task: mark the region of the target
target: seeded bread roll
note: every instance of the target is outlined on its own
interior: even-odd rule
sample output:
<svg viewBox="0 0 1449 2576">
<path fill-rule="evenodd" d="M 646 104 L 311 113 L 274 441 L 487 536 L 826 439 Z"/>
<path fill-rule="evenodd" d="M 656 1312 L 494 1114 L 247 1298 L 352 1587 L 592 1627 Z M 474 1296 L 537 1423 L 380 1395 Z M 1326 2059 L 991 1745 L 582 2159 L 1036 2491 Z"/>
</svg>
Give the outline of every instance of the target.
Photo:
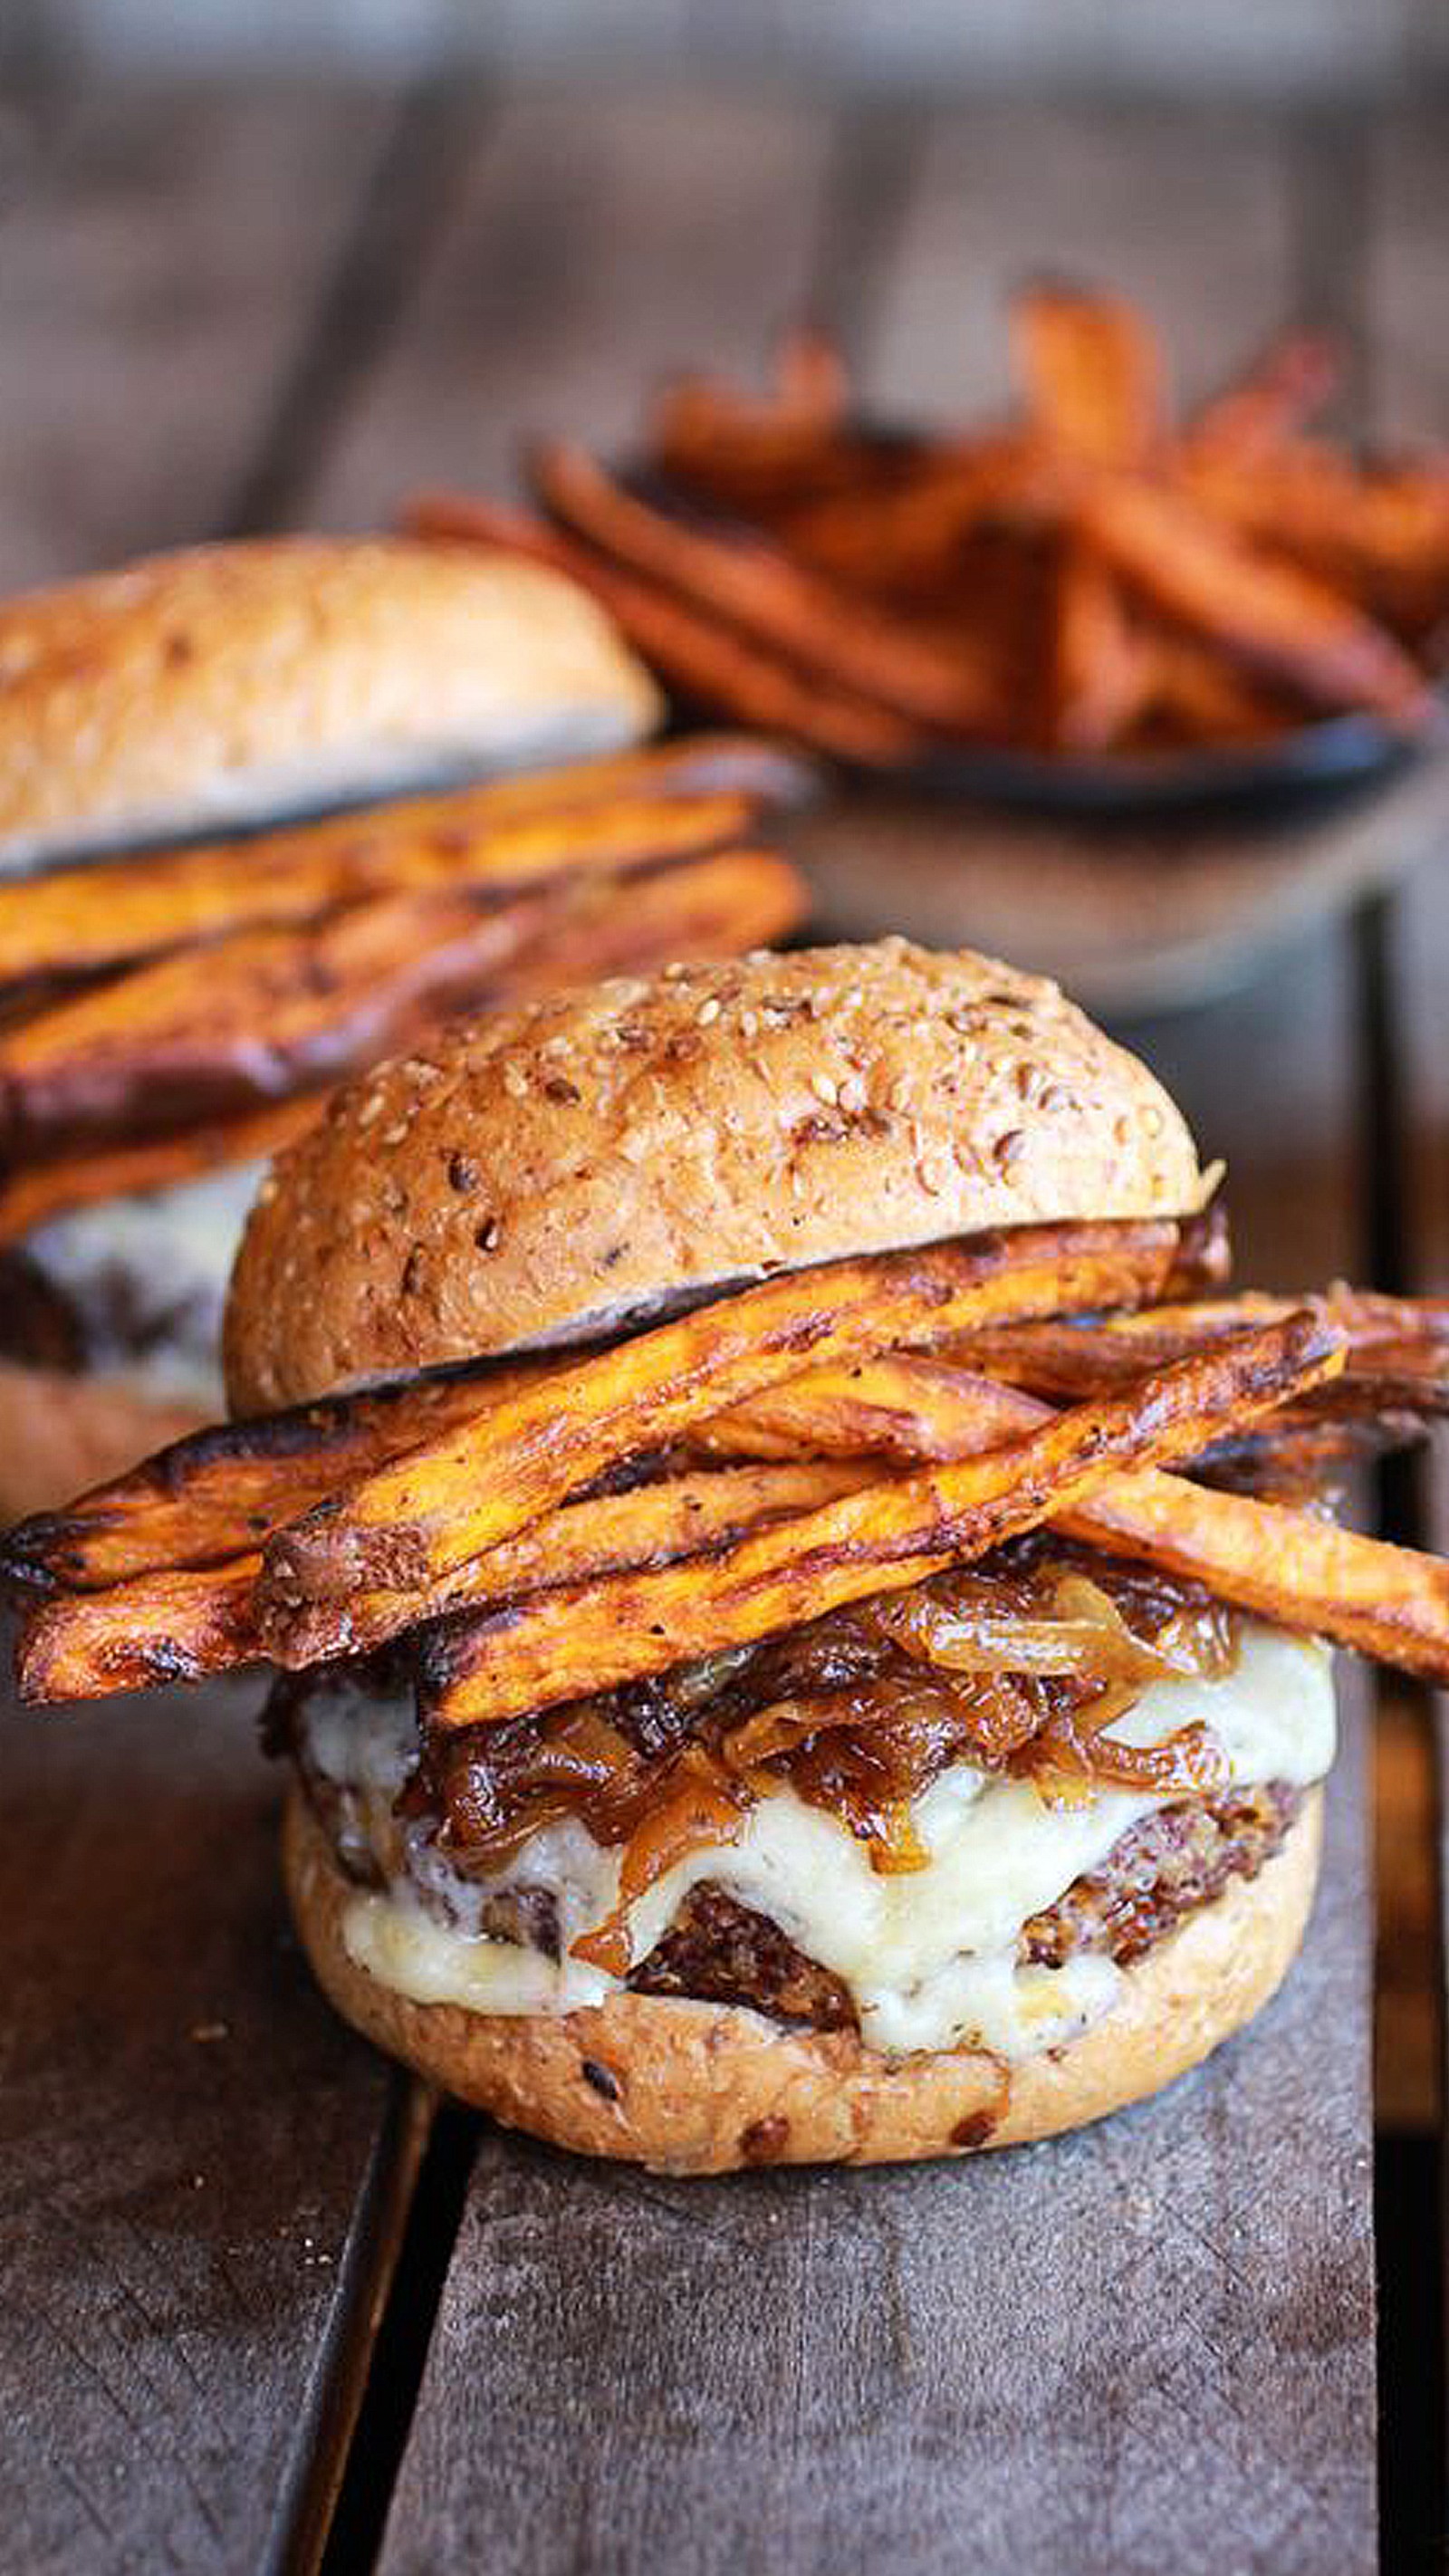
<svg viewBox="0 0 1449 2576">
<path fill-rule="evenodd" d="M 498 1012 L 454 1030 L 339 1095 L 325 1121 L 281 1157 L 251 1217 L 232 1281 L 226 1332 L 227 1387 L 236 1411 L 267 1409 L 423 1366 L 613 1327 L 675 1295 L 854 1253 L 869 1253 L 1005 1224 L 1179 1214 L 1200 1204 L 1204 1184 L 1187 1126 L 1159 1083 L 1047 982 L 967 952 L 934 953 L 894 941 L 672 970 Z"/>
<path fill-rule="evenodd" d="M 291 538 L 197 547 L 17 598 L 0 607 L 0 870 L 136 839 L 263 822 L 283 813 L 402 791 L 429 780 L 547 755 L 566 757 L 639 739 L 658 720 L 658 691 L 589 596 L 556 572 L 503 554 L 398 538 Z"/>
<path fill-rule="evenodd" d="M 621 1993 L 596 2008 L 512 2017 L 414 2001 L 381 1983 L 348 1952 L 346 1910 L 357 1891 L 339 1870 L 300 1789 L 293 1785 L 287 1811 L 283 1855 L 292 1909 L 319 1983 L 353 2026 L 429 2079 L 505 2122 L 578 2151 L 693 2175 L 770 2162 L 874 2162 L 922 2159 L 1026 2142 L 1076 2127 L 1153 2093 L 1200 2061 L 1257 2013 L 1278 1988 L 1300 1944 L 1317 1878 L 1323 1794 L 1313 1790 L 1280 1849 L 1253 1880 L 1238 1879 L 1124 1972 L 1120 2000 L 1079 2038 L 1012 2065 L 969 2047 L 887 2059 L 850 2033 L 793 2032 L 739 2007 Z"/>
</svg>

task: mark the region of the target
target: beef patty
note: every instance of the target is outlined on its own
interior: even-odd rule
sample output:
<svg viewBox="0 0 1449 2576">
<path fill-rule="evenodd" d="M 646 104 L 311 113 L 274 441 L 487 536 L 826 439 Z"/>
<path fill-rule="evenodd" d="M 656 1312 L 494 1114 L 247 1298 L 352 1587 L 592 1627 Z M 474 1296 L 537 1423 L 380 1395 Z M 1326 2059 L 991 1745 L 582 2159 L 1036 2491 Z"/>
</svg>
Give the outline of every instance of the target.
<svg viewBox="0 0 1449 2576">
<path fill-rule="evenodd" d="M 1056 1903 L 1027 1920 L 1018 1939 L 1018 1964 L 1059 1968 L 1073 1957 L 1091 1951 L 1128 1966 L 1175 1929 L 1187 1915 L 1217 1898 L 1233 1877 L 1253 1879 L 1281 1844 L 1302 1803 L 1302 1791 L 1276 1782 L 1170 1806 L 1143 1819 L 1121 1836 L 1101 1868 L 1078 1878 Z M 706 1880 L 684 1900 L 669 1929 L 627 1981 L 632 1991 L 747 2006 L 789 2027 L 826 2031 L 857 2026 L 856 2011 L 843 1981 L 801 1952 L 774 1923 Z"/>
</svg>

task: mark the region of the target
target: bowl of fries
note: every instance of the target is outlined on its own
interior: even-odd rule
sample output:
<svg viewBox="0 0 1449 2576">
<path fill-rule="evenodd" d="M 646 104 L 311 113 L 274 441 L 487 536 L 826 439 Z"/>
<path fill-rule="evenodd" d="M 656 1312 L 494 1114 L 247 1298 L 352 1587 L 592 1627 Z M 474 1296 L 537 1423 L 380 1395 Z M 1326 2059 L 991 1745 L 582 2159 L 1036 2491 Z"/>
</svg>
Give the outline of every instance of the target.
<svg viewBox="0 0 1449 2576">
<path fill-rule="evenodd" d="M 1313 789 L 1385 773 L 1445 723 L 1439 684 L 1449 600 L 1449 453 L 1368 460 L 1315 427 L 1340 382 L 1339 353 L 1318 334 L 1288 332 L 1215 397 L 1187 412 L 1168 401 L 1161 348 L 1141 312 L 1119 297 L 1043 282 L 1019 293 L 1009 314 L 1016 401 L 1004 418 L 927 430 L 864 416 L 837 348 L 817 332 L 793 334 L 764 395 L 700 374 L 677 379 L 654 401 L 641 450 L 622 469 L 562 440 L 537 443 L 527 461 L 536 514 L 442 493 L 413 503 L 413 526 L 504 541 L 565 565 L 596 590 L 681 704 L 768 727 L 845 763 L 964 797 L 1100 812 Z"/>
</svg>

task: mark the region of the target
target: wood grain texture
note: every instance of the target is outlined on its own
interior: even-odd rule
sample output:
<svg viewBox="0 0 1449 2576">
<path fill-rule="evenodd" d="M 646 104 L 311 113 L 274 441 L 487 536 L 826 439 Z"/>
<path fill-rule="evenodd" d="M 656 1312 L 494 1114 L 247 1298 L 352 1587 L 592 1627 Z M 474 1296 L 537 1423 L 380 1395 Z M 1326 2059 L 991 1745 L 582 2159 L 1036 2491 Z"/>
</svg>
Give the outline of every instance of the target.
<svg viewBox="0 0 1449 2576">
<path fill-rule="evenodd" d="M 1072 2140 L 958 2168 L 754 2176 L 692 2186 L 585 2168 L 486 2133 L 440 2314 L 382 2556 L 388 2576 L 483 2562 L 496 2571 L 819 2571 L 1080 2569 L 1090 2576 L 1240 2568 L 1339 2576 L 1374 2565 L 1372 2259 L 1369 2207 L 1368 1966 L 1360 1686 L 1350 1678 L 1325 1885 L 1301 1966 L 1260 2026 L 1160 2102 Z M 1255 220 L 1285 175 L 1268 156 L 1244 205 L 1211 185 L 1208 151 L 1174 199 L 1176 132 L 1159 141 L 1150 123 L 1099 130 L 1067 117 L 1019 127 L 1013 153 L 976 118 L 946 122 L 926 168 L 970 176 L 977 139 L 990 157 L 975 227 L 905 204 L 899 269 L 873 281 L 875 366 L 920 399 L 963 380 L 957 287 L 993 301 L 1046 201 L 1078 264 L 1110 266 L 1132 202 L 1155 208 L 1180 336 L 1190 344 L 1220 254 L 1235 277 L 1262 255 Z M 1357 1246 L 1355 1034 L 1344 940 L 1322 933 L 1228 1007 L 1149 1024 L 1146 1041 L 1211 1151 L 1228 1153 L 1248 1263 L 1269 1279 L 1315 1278 L 1352 1265 Z M 1053 180 L 1049 137 L 1069 174 L 1094 169 L 1112 222 Z M 884 857 L 874 927 L 890 926 L 895 878 Z M 935 246 L 925 283 L 912 266 L 923 227 Z"/>
<path fill-rule="evenodd" d="M 394 112 L 385 93 L 315 93 L 276 83 L 235 90 L 209 85 L 162 93 L 121 85 L 68 95 L 45 109 L 16 108 L 0 134 L 0 332 L 7 356 L 0 391 L 0 591 L 63 578 L 142 552 L 212 534 L 225 522 L 275 398 L 290 375 Z"/>
<path fill-rule="evenodd" d="M 104 1708 L 53 1723 L 7 1713 L 2 1724 L 7 1813 L 0 1876 L 7 1953 L 0 2023 L 0 2481 L 7 2499 L 4 2560 L 29 2576 L 133 2567 L 228 2571 L 274 2564 L 299 2507 L 366 2234 L 385 2186 L 374 2164 L 394 2079 L 330 2017 L 309 1983 L 285 1918 L 276 1865 L 277 1782 L 257 1754 L 254 1686 Z"/>
<path fill-rule="evenodd" d="M 1367 274 L 1374 334 L 1368 387 L 1374 428 L 1385 439 L 1443 437 L 1449 429 L 1449 376 L 1442 329 L 1445 239 L 1449 237 L 1449 115 L 1433 105 L 1381 118 L 1373 135 L 1373 163 L 1380 213 Z M 1395 1005 L 1387 1026 L 1392 1053 L 1394 1144 L 1403 1180 L 1402 1254 L 1408 1286 L 1441 1294 L 1449 1280 L 1449 1046 L 1446 1042 L 1445 995 L 1449 988 L 1449 877 L 1442 848 L 1437 866 L 1420 872 L 1403 890 L 1387 921 L 1386 960 Z M 1411 1951 L 1399 1974 L 1400 1991 L 1416 1992 L 1420 2019 L 1430 2015 L 1441 2061 L 1449 1980 L 1449 1700 L 1433 1698 L 1428 1709 L 1437 1751 L 1437 1803 L 1427 1810 L 1421 1797 L 1412 1823 L 1400 1807 L 1403 1848 L 1384 1850 L 1399 1902 L 1407 1910 L 1423 1865 L 1423 1831 L 1437 1829 L 1439 1934 L 1429 1985 L 1423 1948 Z M 1425 1469 L 1418 1500 L 1432 1543 L 1449 1546 L 1449 1462 L 1441 1443 Z M 1443 2062 L 1435 2067 L 1438 2117 L 1444 2117 Z"/>
<path fill-rule="evenodd" d="M 1177 380 L 1189 398 L 1219 380 L 1287 313 L 1291 222 L 1280 124 L 1269 114 L 1246 105 L 1212 108 L 1162 100 L 1148 113 L 1100 101 L 1088 110 L 1042 99 L 992 99 L 936 117 L 899 230 L 895 271 L 864 361 L 866 396 L 878 407 L 950 420 L 966 406 L 998 407 L 1009 386 L 1005 299 L 1034 272 L 1067 273 L 1140 298 L 1162 332 Z"/>
<path fill-rule="evenodd" d="M 575 90 L 518 94 L 502 102 L 480 137 L 428 281 L 311 495 L 311 509 L 328 526 L 386 522 L 408 489 L 427 480 L 505 492 L 517 484 L 521 441 L 550 431 L 615 448 L 635 436 L 647 391 L 660 374 L 687 365 L 762 368 L 774 330 L 796 314 L 807 283 L 824 162 L 827 121 L 807 106 L 769 97 L 655 89 L 641 96 Z"/>
</svg>

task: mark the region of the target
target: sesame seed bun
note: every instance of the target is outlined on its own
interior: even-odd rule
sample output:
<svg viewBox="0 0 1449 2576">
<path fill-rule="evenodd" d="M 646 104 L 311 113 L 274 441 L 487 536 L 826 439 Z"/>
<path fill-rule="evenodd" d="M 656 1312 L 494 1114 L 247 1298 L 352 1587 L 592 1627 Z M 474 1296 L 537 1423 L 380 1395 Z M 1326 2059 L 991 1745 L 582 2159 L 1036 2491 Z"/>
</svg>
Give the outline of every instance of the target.
<svg viewBox="0 0 1449 2576">
<path fill-rule="evenodd" d="M 671 1297 L 852 1253 L 873 1252 L 1001 1225 L 1178 1214 L 1199 1206 L 1204 1187 L 1189 1131 L 1159 1083 L 1047 982 L 967 952 L 934 953 L 894 940 L 678 969 L 498 1011 L 454 1030 L 338 1095 L 325 1119 L 281 1157 L 251 1216 L 233 1277 L 224 1343 L 230 1400 L 239 1412 L 275 1407 L 428 1365 L 614 1328 Z"/>
<path fill-rule="evenodd" d="M 0 607 L 0 871 L 147 837 L 258 823 L 317 806 L 391 794 L 433 779 L 550 755 L 570 756 L 635 740 L 652 729 L 661 707 L 655 686 L 590 597 L 559 573 L 500 553 L 396 538 L 293 538 L 191 548 L 13 599 Z"/>
<path fill-rule="evenodd" d="M 1162 2089 L 1249 2021 L 1276 1991 L 1300 1945 L 1316 1881 L 1322 1829 L 1322 1792 L 1313 1791 L 1280 1849 L 1254 1879 L 1238 1879 L 1124 1972 L 1119 2001 L 1078 2039 L 1007 2068 L 995 2056 L 967 2048 L 887 2059 L 848 2033 L 791 2033 L 748 2009 L 620 1992 L 599 2006 L 556 2015 L 490 2016 L 449 2004 L 419 2004 L 384 1985 L 349 1955 L 343 1923 L 354 1889 L 341 1873 L 300 1789 L 292 1788 L 284 1827 L 285 1871 L 293 1912 L 317 1978 L 339 2012 L 375 2043 L 429 2079 L 508 2124 L 577 2151 L 685 2174 L 713 2173 L 764 2162 L 877 2162 L 915 2160 L 1027 2142 L 1082 2125 Z"/>
</svg>

